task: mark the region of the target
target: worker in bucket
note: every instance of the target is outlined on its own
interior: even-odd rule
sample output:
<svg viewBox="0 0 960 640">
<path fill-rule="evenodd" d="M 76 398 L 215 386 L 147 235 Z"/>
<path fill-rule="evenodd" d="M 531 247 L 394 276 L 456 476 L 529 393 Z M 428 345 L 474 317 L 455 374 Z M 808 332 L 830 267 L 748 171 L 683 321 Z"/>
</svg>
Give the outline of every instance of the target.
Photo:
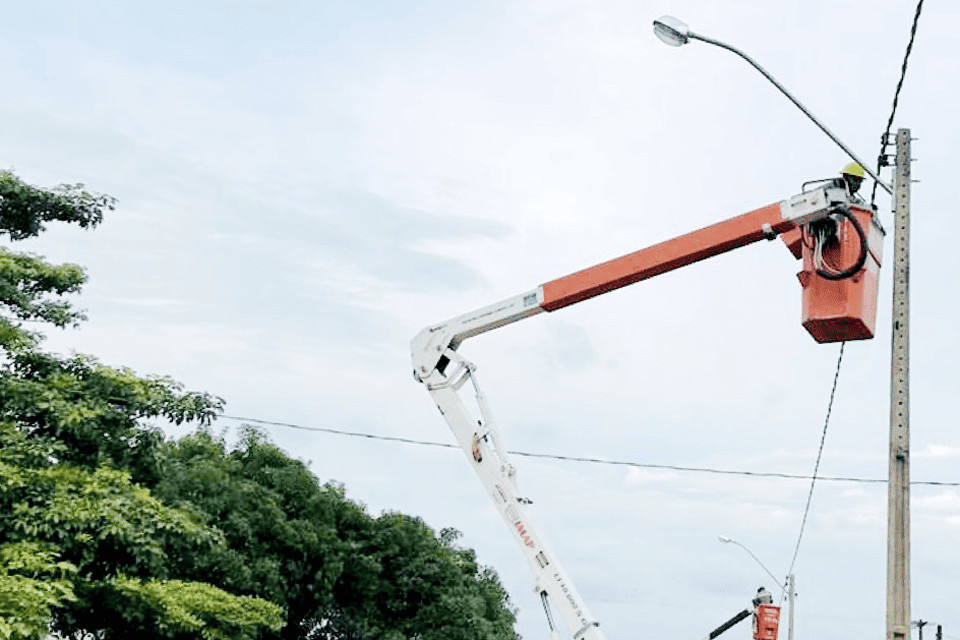
<svg viewBox="0 0 960 640">
<path fill-rule="evenodd" d="M 863 166 L 855 162 L 851 162 L 843 168 L 841 173 L 848 192 L 854 200 L 862 201 L 860 197 L 856 195 L 864 180 L 865 172 Z"/>
<path fill-rule="evenodd" d="M 769 591 L 764 587 L 761 586 L 758 590 L 756 595 L 752 601 L 755 608 L 761 604 L 773 604 L 773 597 L 770 591 Z"/>
</svg>

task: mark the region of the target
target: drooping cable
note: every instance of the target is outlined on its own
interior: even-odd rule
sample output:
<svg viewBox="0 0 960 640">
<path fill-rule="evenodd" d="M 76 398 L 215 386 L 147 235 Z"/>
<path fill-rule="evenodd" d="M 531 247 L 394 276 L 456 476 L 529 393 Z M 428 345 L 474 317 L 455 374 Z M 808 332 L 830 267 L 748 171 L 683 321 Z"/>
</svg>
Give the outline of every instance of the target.
<svg viewBox="0 0 960 640">
<path fill-rule="evenodd" d="M 842 342 L 838 358 L 834 377 L 818 452 L 808 495 L 797 541 L 793 555 L 787 574 L 788 576 L 792 574 L 798 554 L 809 513 L 815 486 L 821 461 L 834 400 L 845 346 L 845 342 Z"/>
<path fill-rule="evenodd" d="M 733 475 L 753 477 L 809 480 L 813 476 L 775 472 L 760 472 L 740 470 L 733 470 L 613 460 L 585 457 L 518 451 L 506 451 L 511 455 L 535 458 L 606 465 L 716 474 L 721 475 Z M 310 426 L 229 415 L 219 415 L 222 418 L 265 426 L 272 426 L 384 441 L 451 449 L 459 449 L 459 445 L 399 437 L 340 430 L 322 427 Z M 888 479 L 878 479 L 847 477 L 818 476 L 817 479 L 823 481 L 848 482 L 874 484 L 887 483 Z M 911 481 L 911 485 L 949 486 L 960 487 L 960 482 L 934 481 Z"/>
<path fill-rule="evenodd" d="M 881 138 L 881 146 L 878 158 L 877 173 L 879 175 L 880 168 L 886 164 L 885 155 L 889 137 L 898 104 L 899 97 L 904 81 L 909 58 L 913 47 L 919 18 L 922 10 L 923 0 L 919 0 L 916 9 L 911 29 L 910 36 L 903 60 L 901 70 L 901 75 L 896 87 L 891 111 L 884 134 Z M 875 206 L 875 201 L 877 188 L 877 184 L 874 180 L 871 197 L 871 206 Z"/>
</svg>

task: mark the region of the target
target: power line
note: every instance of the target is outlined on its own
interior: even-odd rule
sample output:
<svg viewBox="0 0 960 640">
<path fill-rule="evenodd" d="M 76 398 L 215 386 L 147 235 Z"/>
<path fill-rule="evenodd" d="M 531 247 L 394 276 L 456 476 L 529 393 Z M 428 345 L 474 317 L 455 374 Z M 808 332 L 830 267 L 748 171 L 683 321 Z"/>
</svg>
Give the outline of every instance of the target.
<svg viewBox="0 0 960 640">
<path fill-rule="evenodd" d="M 761 472 L 710 468 L 611 460 L 595 458 L 508 450 L 508 454 L 526 457 L 616 466 L 620 466 L 727 475 L 808 480 L 813 476 L 773 472 Z M 452 449 L 460 449 L 458 445 L 400 437 L 342 430 L 228 415 L 222 415 L 218 417 L 244 422 L 331 434 L 416 445 Z M 872 479 L 848 477 L 817 476 L 818 480 L 825 481 L 867 483 L 886 483 L 887 479 Z M 911 485 L 960 486 L 960 482 L 912 481 Z"/>
<path fill-rule="evenodd" d="M 910 38 L 906 49 L 901 68 L 901 75 L 896 87 L 891 112 L 887 123 L 885 132 L 881 138 L 881 144 L 880 153 L 878 157 L 877 174 L 879 175 L 880 168 L 886 164 L 886 158 L 885 153 L 889 136 L 897 108 L 899 97 L 904 81 L 909 57 L 911 53 L 915 38 L 919 18 L 922 10 L 923 0 L 919 0 L 915 12 L 910 34 Z M 877 184 L 875 180 L 874 182 L 871 197 L 871 205 L 875 204 Z"/>
<path fill-rule="evenodd" d="M 814 489 L 825 443 L 826 436 L 834 400 L 845 347 L 845 340 L 841 345 L 838 358 L 824 424 L 820 443 L 813 474 L 798 537 L 793 556 L 787 574 L 788 576 L 792 574 L 799 550 L 808 516 L 811 504 Z"/>
</svg>

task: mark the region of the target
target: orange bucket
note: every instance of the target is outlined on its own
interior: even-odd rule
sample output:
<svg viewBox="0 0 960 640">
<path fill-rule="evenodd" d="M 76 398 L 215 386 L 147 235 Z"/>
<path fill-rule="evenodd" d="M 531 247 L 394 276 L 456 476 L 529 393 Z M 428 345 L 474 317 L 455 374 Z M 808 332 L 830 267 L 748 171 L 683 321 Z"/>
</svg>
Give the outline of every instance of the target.
<svg viewBox="0 0 960 640">
<path fill-rule="evenodd" d="M 805 233 L 800 245 L 804 270 L 797 275 L 802 287 L 802 324 L 818 343 L 871 339 L 875 332 L 879 274 L 881 262 L 884 233 L 871 210 L 853 206 L 849 209 L 862 228 L 867 239 L 867 256 L 863 266 L 855 275 L 839 280 L 832 280 L 819 275 L 814 263 L 814 242 Z M 823 248 L 823 262 L 837 270 L 847 269 L 856 264 L 861 250 L 859 234 L 847 218 L 842 218 L 837 231 L 838 241 Z"/>
</svg>

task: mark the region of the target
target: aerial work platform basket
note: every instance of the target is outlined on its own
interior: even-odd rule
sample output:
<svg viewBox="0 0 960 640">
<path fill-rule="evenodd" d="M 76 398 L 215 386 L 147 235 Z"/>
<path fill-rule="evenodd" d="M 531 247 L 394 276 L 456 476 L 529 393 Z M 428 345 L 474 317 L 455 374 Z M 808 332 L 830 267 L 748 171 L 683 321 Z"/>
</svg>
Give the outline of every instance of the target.
<svg viewBox="0 0 960 640">
<path fill-rule="evenodd" d="M 817 271 L 815 244 L 806 229 L 797 229 L 783 234 L 782 239 L 797 258 L 803 260 L 803 269 L 798 275 L 802 290 L 802 325 L 818 343 L 871 339 L 875 332 L 879 274 L 882 257 L 884 232 L 872 210 L 851 205 L 850 212 L 860 226 L 867 241 L 865 261 L 861 269 L 851 276 L 840 279 L 829 279 Z M 843 218 L 837 223 L 836 239 L 822 248 L 821 266 L 840 271 L 857 263 L 861 249 L 859 234 L 849 219 Z"/>
<path fill-rule="evenodd" d="M 755 613 L 754 640 L 777 640 L 780 612 L 780 607 L 772 604 L 759 604 Z"/>
</svg>

